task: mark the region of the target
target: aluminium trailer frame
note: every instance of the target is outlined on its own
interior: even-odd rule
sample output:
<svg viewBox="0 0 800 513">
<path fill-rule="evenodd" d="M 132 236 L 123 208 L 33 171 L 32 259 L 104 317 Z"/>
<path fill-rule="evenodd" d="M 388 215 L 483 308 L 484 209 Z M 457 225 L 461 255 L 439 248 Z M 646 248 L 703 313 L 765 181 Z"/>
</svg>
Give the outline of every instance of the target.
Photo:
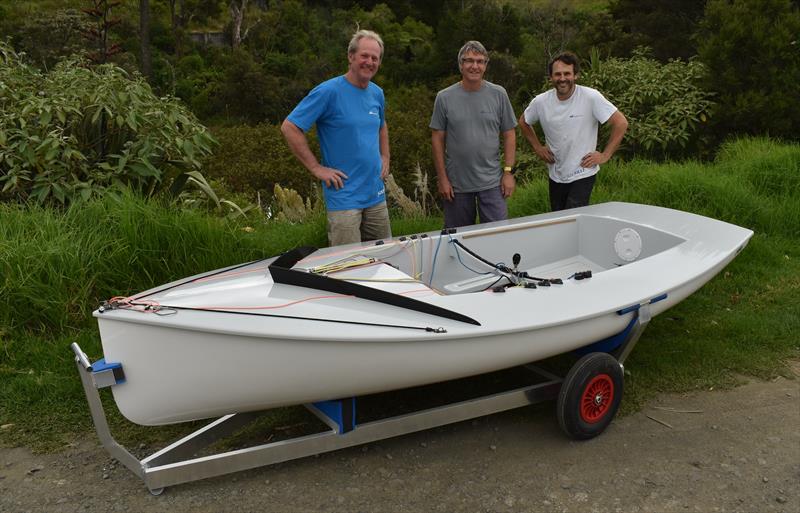
<svg viewBox="0 0 800 513">
<path fill-rule="evenodd" d="M 102 359 L 92 364 L 76 342 L 69 346 L 73 352 L 98 438 L 109 454 L 141 479 L 152 495 L 160 495 L 166 487 L 288 461 L 399 436 L 555 399 L 559 393 L 563 379 L 531 364 L 522 366 L 543 378 L 542 382 L 484 396 L 356 425 L 354 411 L 356 398 L 351 398 L 303 405 L 332 429 L 327 431 L 215 454 L 196 456 L 198 452 L 218 441 L 233 434 L 261 416 L 265 411 L 228 414 L 140 460 L 114 439 L 110 430 L 98 389 L 124 382 L 124 373 L 120 363 L 107 363 Z M 618 311 L 619 316 L 633 312 L 633 318 L 623 332 L 586 347 L 583 352 L 598 351 L 612 353 L 621 367 L 651 320 L 650 304 L 665 298 L 665 294 L 648 302 Z"/>
</svg>

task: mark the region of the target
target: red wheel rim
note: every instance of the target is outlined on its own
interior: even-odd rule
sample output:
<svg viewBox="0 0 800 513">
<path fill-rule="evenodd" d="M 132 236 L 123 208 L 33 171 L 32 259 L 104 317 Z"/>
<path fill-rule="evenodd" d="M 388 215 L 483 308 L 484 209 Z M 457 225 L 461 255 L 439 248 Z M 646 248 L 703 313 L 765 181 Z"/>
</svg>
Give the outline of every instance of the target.
<svg viewBox="0 0 800 513">
<path fill-rule="evenodd" d="M 580 414 L 583 421 L 590 424 L 600 422 L 609 410 L 614 398 L 614 383 L 610 376 L 606 374 L 601 374 L 593 378 L 586 387 L 581 397 L 580 410 Z"/>
</svg>

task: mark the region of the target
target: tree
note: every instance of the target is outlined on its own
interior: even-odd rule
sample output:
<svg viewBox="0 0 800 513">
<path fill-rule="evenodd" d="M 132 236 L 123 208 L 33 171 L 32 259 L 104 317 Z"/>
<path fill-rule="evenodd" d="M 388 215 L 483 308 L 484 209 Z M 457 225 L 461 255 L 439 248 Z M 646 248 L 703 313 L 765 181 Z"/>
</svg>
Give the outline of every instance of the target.
<svg viewBox="0 0 800 513">
<path fill-rule="evenodd" d="M 60 9 L 53 12 L 44 12 L 32 14 L 21 19 L 10 16 L 4 19 L 4 14 L 0 10 L 0 34 L 8 35 L 18 50 L 25 53 L 32 62 L 39 66 L 47 68 L 54 66 L 58 61 L 72 54 L 86 52 L 86 42 L 82 34 L 90 28 L 86 16 L 76 9 Z"/>
<path fill-rule="evenodd" d="M 699 56 L 708 68 L 707 83 L 717 96 L 720 107 L 715 128 L 718 134 L 723 137 L 730 133 L 765 134 L 797 140 L 800 123 L 800 43 L 800 8 L 788 0 L 709 0 L 698 37 Z"/>
<path fill-rule="evenodd" d="M 646 46 L 652 49 L 653 56 L 664 63 L 671 58 L 688 59 L 696 54 L 696 47 L 692 37 L 704 12 L 705 0 L 614 0 L 609 7 L 610 14 L 617 23 L 621 32 L 613 43 L 615 54 L 628 57 L 636 47 Z"/>
<path fill-rule="evenodd" d="M 141 70 L 143 75 L 149 79 L 152 78 L 151 51 L 150 46 L 150 11 L 149 0 L 139 0 L 140 28 L 141 62 Z"/>
<path fill-rule="evenodd" d="M 458 73 L 456 56 L 459 50 L 467 40 L 479 40 L 490 53 L 505 53 L 516 55 L 521 49 L 520 34 L 521 30 L 520 21 L 515 9 L 507 3 L 494 0 L 479 1 L 475 0 L 448 1 L 436 31 L 436 44 L 438 52 L 440 70 L 452 70 L 452 73 Z"/>
<path fill-rule="evenodd" d="M 248 1 L 249 0 L 230 0 L 229 7 L 232 20 L 232 46 L 234 49 L 239 47 L 242 41 L 243 37 L 241 32 Z"/>
</svg>

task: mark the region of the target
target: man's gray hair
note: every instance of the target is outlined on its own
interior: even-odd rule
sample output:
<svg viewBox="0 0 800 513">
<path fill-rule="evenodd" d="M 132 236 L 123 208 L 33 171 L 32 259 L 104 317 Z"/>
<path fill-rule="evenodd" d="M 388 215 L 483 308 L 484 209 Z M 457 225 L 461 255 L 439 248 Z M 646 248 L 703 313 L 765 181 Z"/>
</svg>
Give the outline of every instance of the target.
<svg viewBox="0 0 800 513">
<path fill-rule="evenodd" d="M 356 53 L 361 39 L 366 38 L 373 39 L 379 44 L 382 58 L 384 51 L 384 44 L 380 35 L 373 31 L 361 29 L 354 33 L 348 45 L 348 55 L 352 55 Z"/>
<path fill-rule="evenodd" d="M 465 43 L 459 51 L 457 59 L 459 67 L 461 66 L 463 57 L 467 52 L 471 52 L 479 54 L 485 56 L 487 63 L 489 59 L 489 53 L 484 46 L 478 41 L 472 40 Z"/>
</svg>

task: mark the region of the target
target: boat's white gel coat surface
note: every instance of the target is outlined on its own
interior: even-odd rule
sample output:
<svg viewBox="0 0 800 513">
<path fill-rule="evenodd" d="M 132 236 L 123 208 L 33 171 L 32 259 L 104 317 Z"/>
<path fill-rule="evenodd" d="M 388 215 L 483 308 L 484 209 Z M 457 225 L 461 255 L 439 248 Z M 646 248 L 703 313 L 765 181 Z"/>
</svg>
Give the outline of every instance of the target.
<svg viewBox="0 0 800 513">
<path fill-rule="evenodd" d="M 695 291 L 729 263 L 753 235 L 750 230 L 701 216 L 658 207 L 621 203 L 605 204 L 465 228 L 452 235 L 427 234 L 426 238 L 387 241 L 381 247 L 366 243 L 319 250 L 297 264 L 294 269 L 315 267 L 351 255 L 375 258 L 375 264 L 343 270 L 329 275 L 439 306 L 477 320 L 479 326 L 364 299 L 273 282 L 266 268 L 271 259 L 159 292 L 136 295 L 166 306 L 195 308 L 168 315 L 124 310 L 97 312 L 106 361 L 122 363 L 127 381 L 112 388 L 119 410 L 134 423 L 153 425 L 401 388 L 493 371 L 565 353 L 622 331 L 633 315 L 616 315 L 618 310 L 667 294 L 667 298 L 652 305 L 652 314 L 660 313 Z M 478 275 L 467 269 L 485 272 L 489 268 L 455 247 L 453 238 L 490 261 L 510 265 L 514 252 L 521 255 L 520 269 L 538 276 L 563 279 L 578 270 L 593 270 L 589 279 L 533 289 L 510 287 L 503 293 L 484 291 L 498 276 Z M 618 256 L 620 230 L 631 240 L 630 229 L 642 240 L 638 256 L 630 261 Z M 444 334 L 406 327 L 444 329 Z"/>
</svg>

